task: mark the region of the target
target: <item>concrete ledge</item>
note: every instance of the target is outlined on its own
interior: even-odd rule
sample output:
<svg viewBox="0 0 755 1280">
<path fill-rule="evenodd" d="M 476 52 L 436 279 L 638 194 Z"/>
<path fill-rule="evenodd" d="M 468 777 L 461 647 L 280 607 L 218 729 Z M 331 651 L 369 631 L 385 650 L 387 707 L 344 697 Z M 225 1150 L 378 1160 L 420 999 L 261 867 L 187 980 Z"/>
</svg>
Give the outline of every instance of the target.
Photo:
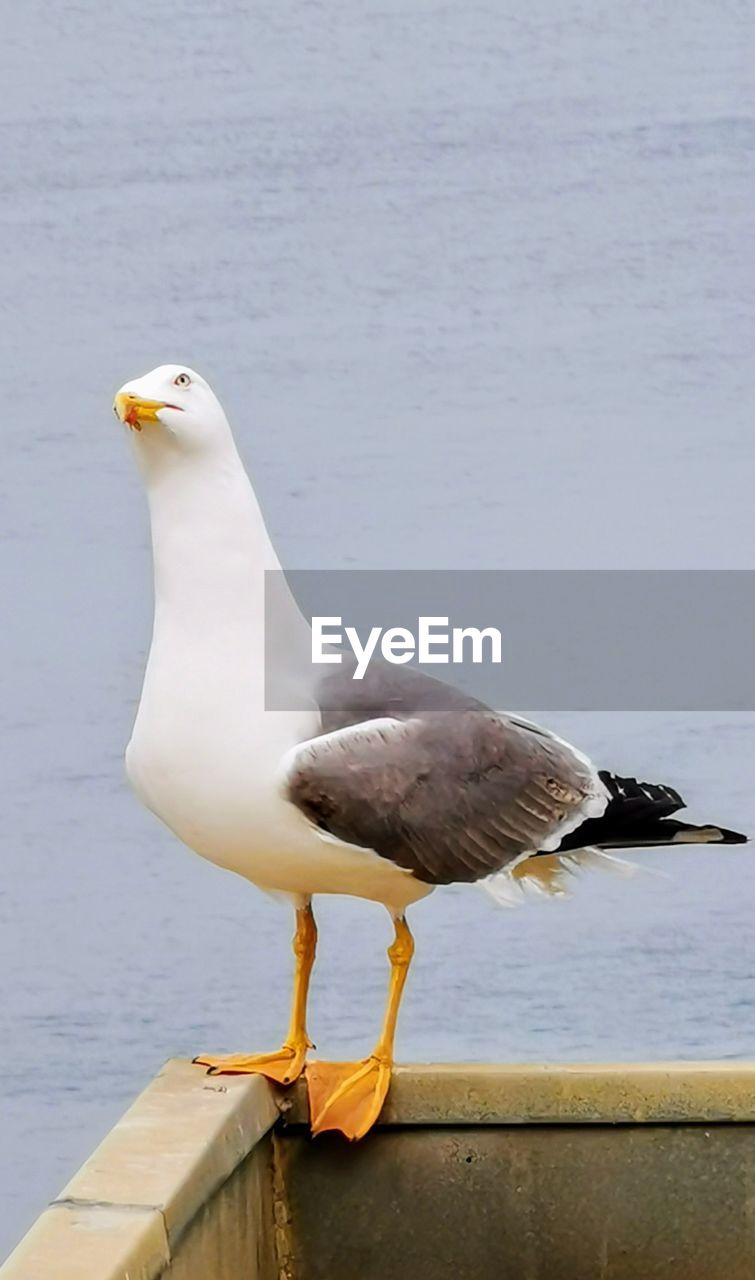
<svg viewBox="0 0 755 1280">
<path fill-rule="evenodd" d="M 172 1060 L 164 1067 L 63 1190 L 59 1201 L 157 1208 L 163 1216 L 169 1242 L 173 1241 L 192 1219 L 198 1209 L 231 1174 L 280 1115 L 270 1086 L 261 1077 L 209 1077 L 203 1068 L 182 1060 Z"/>
<path fill-rule="evenodd" d="M 746 1188 L 755 1184 L 755 1061 L 584 1065 L 448 1065 L 399 1067 L 376 1133 L 354 1146 L 333 1135 L 309 1140 L 306 1091 L 301 1083 L 285 1095 L 258 1077 L 211 1077 L 185 1060 L 168 1063 L 40 1218 L 0 1271 L 0 1280 L 232 1280 L 264 1280 L 305 1274 L 313 1280 L 381 1280 L 384 1275 L 415 1277 L 433 1256 L 438 1280 L 457 1280 L 473 1245 L 482 1260 L 476 1274 L 528 1280 L 547 1274 L 555 1280 L 626 1280 L 629 1274 L 648 1280 L 747 1280 L 755 1263 L 755 1229 Z M 414 1215 L 393 1239 L 393 1271 L 376 1244 L 408 1204 Z M 441 1271 L 434 1243 L 439 1221 L 449 1226 Z M 625 1273 L 621 1259 L 637 1250 L 645 1270 Z M 662 1250 L 673 1237 L 674 1257 L 684 1259 L 685 1271 L 675 1270 Z M 553 1270 L 555 1258 L 575 1262 L 571 1271 Z M 268 1132 L 282 1113 L 286 1122 L 271 1140 Z M 608 1222 L 613 1257 L 604 1269 Z M 533 1235 L 528 1214 L 539 1223 Z"/>
<path fill-rule="evenodd" d="M 36 1223 L 0 1271 L 3 1280 L 36 1280 L 36 1276 L 59 1280 L 129 1276 L 129 1280 L 150 1280 L 164 1271 L 181 1236 L 199 1212 L 239 1166 L 279 1116 L 273 1090 L 261 1077 L 208 1077 L 202 1068 L 177 1059 L 164 1067 Z"/>
<path fill-rule="evenodd" d="M 645 1064 L 503 1065 L 437 1065 L 397 1067 L 379 1125 L 460 1125 L 654 1123 L 702 1123 L 755 1121 L 755 1062 L 662 1062 Z M 300 1081 L 284 1104 L 287 1124 L 306 1124 L 309 1120 L 305 1085 Z"/>
<path fill-rule="evenodd" d="M 111 1206 L 58 1206 L 50 1207 L 44 1212 L 0 1269 L 3 1280 L 125 1280 L 153 1280 L 165 1272 L 170 1260 L 163 1219 L 158 1211 L 143 1209 L 132 1210 Z"/>
</svg>

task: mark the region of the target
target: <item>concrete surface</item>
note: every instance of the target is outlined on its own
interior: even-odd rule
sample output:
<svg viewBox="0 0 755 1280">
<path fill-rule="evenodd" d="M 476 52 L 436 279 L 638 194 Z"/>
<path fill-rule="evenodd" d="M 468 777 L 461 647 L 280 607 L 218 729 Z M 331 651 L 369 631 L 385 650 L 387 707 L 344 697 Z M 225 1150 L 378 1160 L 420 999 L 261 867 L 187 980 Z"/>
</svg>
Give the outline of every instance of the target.
<svg viewBox="0 0 755 1280">
<path fill-rule="evenodd" d="M 424 1066 L 399 1068 L 379 1126 L 363 1143 L 349 1145 L 337 1135 L 308 1136 L 305 1090 L 300 1085 L 285 1096 L 255 1077 L 210 1078 L 187 1061 L 173 1061 L 164 1068 L 39 1220 L 0 1270 L 0 1280 L 353 1280 L 493 1280 L 749 1280 L 755 1271 L 755 1063 L 664 1063 L 567 1066 Z"/>
</svg>

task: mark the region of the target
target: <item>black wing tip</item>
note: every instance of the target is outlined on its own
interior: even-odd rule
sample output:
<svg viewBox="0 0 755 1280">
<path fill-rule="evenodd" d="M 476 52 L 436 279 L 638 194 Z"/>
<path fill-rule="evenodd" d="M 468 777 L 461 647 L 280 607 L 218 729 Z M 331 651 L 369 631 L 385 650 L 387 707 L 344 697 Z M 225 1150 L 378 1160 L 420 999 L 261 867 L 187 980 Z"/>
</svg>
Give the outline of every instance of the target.
<svg viewBox="0 0 755 1280">
<path fill-rule="evenodd" d="M 720 833 L 721 838 L 719 843 L 728 844 L 746 844 L 750 843 L 751 839 L 748 835 L 727 829 L 718 827 L 717 829 Z"/>
<path fill-rule="evenodd" d="M 670 838 L 666 843 L 695 844 L 704 844 L 708 845 L 717 844 L 737 845 L 750 843 L 750 836 L 725 828 L 713 823 L 696 825 L 676 822 L 672 819 L 663 821 L 658 824 L 659 828 L 667 830 Z"/>
<path fill-rule="evenodd" d="M 663 806 L 669 814 L 686 806 L 685 801 L 678 791 L 666 784 L 648 783 L 633 777 L 619 775 L 607 770 L 598 770 L 599 777 L 608 790 L 611 800 L 625 803 L 629 801 L 644 801 L 655 806 Z"/>
</svg>

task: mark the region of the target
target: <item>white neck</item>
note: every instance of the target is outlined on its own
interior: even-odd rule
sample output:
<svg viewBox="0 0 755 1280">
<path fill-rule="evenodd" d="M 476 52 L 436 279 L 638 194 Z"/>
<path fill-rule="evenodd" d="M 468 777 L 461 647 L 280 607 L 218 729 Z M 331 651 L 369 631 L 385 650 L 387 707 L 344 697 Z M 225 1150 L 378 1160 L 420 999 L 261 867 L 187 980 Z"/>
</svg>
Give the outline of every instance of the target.
<svg viewBox="0 0 755 1280">
<path fill-rule="evenodd" d="M 138 440 L 137 451 L 146 486 L 150 513 L 154 564 L 155 608 L 153 650 L 163 637 L 169 644 L 214 653 L 217 663 L 238 652 L 261 667 L 265 654 L 265 571 L 281 569 L 251 485 L 231 439 L 212 451 L 177 453 Z M 275 654 L 284 666 L 309 648 L 309 628 L 288 591 L 274 618 Z"/>
</svg>

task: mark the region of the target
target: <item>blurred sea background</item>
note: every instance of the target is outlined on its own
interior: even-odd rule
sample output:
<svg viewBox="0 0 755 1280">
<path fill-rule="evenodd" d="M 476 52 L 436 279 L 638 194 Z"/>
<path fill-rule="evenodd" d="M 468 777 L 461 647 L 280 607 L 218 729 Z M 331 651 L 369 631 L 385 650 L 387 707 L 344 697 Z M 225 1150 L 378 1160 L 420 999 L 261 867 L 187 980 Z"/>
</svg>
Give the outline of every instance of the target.
<svg viewBox="0 0 755 1280">
<path fill-rule="evenodd" d="M 753 8 L 742 1 L 613 4 L 598 0 L 350 5 L 344 0 L 282 0 L 274 7 L 209 0 L 29 3 L 9 9 L 1 48 L 3 449 L 0 557 L 7 607 L 0 632 L 3 849 L 0 883 L 0 1256 L 6 1252 L 167 1056 L 275 1046 L 285 1025 L 290 973 L 290 916 L 246 883 L 191 856 L 128 793 L 122 766 L 150 635 L 151 586 L 145 503 L 125 438 L 109 408 L 123 380 L 174 359 L 200 368 L 226 403 L 285 565 L 304 568 L 755 568 L 753 371 L 755 295 Z M 399 1057 L 407 1059 L 620 1059 L 753 1056 L 755 860 L 747 849 L 652 852 L 644 860 L 670 877 L 583 880 L 571 900 L 503 913 L 473 888 L 441 890 L 412 913 L 418 948 L 399 1032 Z M 694 798 L 693 817 L 754 831 L 755 715 L 664 713 L 540 715 L 614 769 L 673 784 Z M 321 940 L 310 1023 L 322 1055 L 341 1056 L 370 1047 L 381 1015 L 390 924 L 379 908 L 344 899 L 320 903 Z"/>
</svg>

